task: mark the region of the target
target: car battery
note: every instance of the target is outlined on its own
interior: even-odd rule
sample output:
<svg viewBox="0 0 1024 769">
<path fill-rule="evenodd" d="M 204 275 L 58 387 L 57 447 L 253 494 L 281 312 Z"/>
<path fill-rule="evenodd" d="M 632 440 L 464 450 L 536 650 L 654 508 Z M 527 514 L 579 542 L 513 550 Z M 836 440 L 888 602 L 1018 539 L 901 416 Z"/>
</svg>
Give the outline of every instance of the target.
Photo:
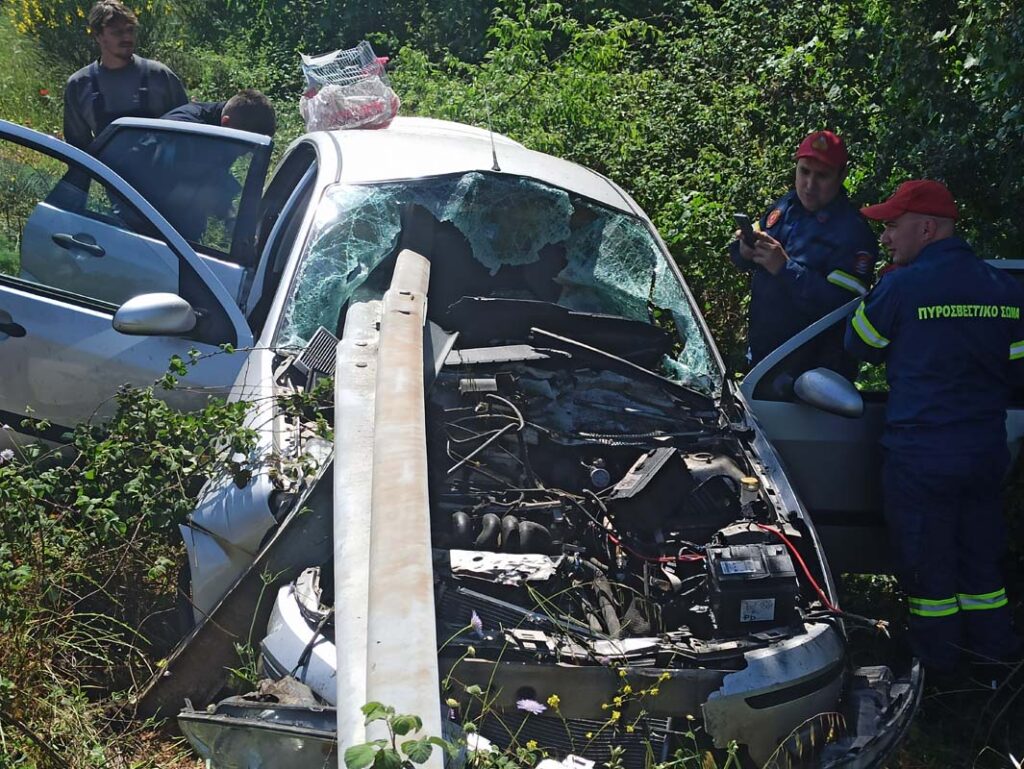
<svg viewBox="0 0 1024 769">
<path fill-rule="evenodd" d="M 718 547 L 708 547 L 706 553 L 709 598 L 718 630 L 725 635 L 736 635 L 791 623 L 797 618 L 796 606 L 799 586 L 792 560 L 784 545 L 759 543 Z"/>
</svg>

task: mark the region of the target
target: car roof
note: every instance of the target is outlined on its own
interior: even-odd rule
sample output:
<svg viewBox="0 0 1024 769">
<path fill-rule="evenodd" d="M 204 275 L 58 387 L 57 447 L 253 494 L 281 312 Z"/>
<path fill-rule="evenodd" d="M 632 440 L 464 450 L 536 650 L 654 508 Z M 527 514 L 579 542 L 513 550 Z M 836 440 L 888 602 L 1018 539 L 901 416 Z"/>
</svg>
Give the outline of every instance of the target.
<svg viewBox="0 0 1024 769">
<path fill-rule="evenodd" d="M 499 173 L 528 177 L 581 195 L 627 213 L 643 216 L 642 211 L 622 189 L 605 177 L 580 165 L 529 149 L 506 137 L 481 128 L 440 120 L 415 117 L 396 117 L 387 128 L 370 130 L 360 129 L 335 130 L 330 133 L 340 149 L 341 161 L 340 182 L 352 184 L 421 178 L 478 171 L 495 172 L 495 156 Z"/>
</svg>

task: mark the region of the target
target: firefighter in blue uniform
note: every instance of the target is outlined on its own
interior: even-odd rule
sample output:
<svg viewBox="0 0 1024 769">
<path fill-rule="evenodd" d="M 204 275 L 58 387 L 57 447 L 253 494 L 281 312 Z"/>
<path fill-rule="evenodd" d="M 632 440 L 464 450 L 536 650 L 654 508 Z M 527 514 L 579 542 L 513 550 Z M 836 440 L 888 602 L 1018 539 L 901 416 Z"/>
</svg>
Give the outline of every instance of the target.
<svg viewBox="0 0 1024 769">
<path fill-rule="evenodd" d="M 829 131 L 815 131 L 804 139 L 796 152 L 795 188 L 774 204 L 762 218 L 753 249 L 738 238 L 729 246 L 733 264 L 752 273 L 749 315 L 749 359 L 753 366 L 775 348 L 830 311 L 868 291 L 879 249 L 873 232 L 849 200 L 843 187 L 848 157 L 842 138 Z M 803 364 L 807 368 L 822 364 L 841 369 L 842 339 L 828 336 Z"/>
<path fill-rule="evenodd" d="M 897 558 L 897 573 L 909 603 L 911 642 L 928 669 L 952 675 L 964 661 L 989 662 L 1016 658 L 1021 644 L 1012 631 L 1009 607 L 999 565 L 1006 546 L 1000 488 L 1009 463 L 1005 426 L 1007 402 L 1024 366 L 1024 292 L 1011 276 L 985 264 L 953 230 L 958 210 L 949 191 L 939 181 L 921 180 L 903 183 L 887 202 L 862 209 L 864 216 L 886 223 L 881 239 L 897 268 L 883 276 L 854 313 L 846 333 L 846 347 L 861 359 L 885 363 L 889 392 L 884 438 L 883 492 L 885 512 Z M 961 659 L 961 648 L 971 653 Z"/>
</svg>

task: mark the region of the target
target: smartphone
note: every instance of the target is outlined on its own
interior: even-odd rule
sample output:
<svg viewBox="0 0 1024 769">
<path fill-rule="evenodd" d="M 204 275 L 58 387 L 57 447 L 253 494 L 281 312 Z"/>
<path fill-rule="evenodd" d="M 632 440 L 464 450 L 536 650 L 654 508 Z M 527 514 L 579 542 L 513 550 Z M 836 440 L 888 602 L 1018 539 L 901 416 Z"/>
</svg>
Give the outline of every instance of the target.
<svg viewBox="0 0 1024 769">
<path fill-rule="evenodd" d="M 746 245 L 753 248 L 756 243 L 753 227 L 749 216 L 741 213 L 734 213 L 734 221 L 741 233 L 741 238 Z"/>
</svg>

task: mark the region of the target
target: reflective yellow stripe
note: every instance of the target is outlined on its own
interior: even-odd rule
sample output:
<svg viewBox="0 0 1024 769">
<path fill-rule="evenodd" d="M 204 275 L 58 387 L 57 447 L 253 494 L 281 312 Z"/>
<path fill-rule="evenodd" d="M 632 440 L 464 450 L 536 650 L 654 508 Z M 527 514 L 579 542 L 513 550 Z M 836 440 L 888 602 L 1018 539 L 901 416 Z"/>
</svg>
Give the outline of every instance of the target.
<svg viewBox="0 0 1024 769">
<path fill-rule="evenodd" d="M 960 608 L 965 611 L 986 610 L 1000 608 L 1008 604 L 1008 599 L 1004 588 L 999 590 L 984 594 L 957 594 L 957 598 Z"/>
<path fill-rule="evenodd" d="M 960 609 L 956 596 L 945 599 L 927 599 L 912 597 L 908 597 L 909 610 L 911 614 L 923 617 L 942 617 L 951 615 L 957 613 Z"/>
<path fill-rule="evenodd" d="M 1024 339 L 1011 343 L 1009 350 L 1009 356 L 1010 360 L 1014 360 L 1024 358 Z"/>
<path fill-rule="evenodd" d="M 831 272 L 826 278 L 829 282 L 862 296 L 867 293 L 867 289 L 861 281 L 854 276 L 838 269 Z"/>
<path fill-rule="evenodd" d="M 854 315 L 852 322 L 852 326 L 860 338 L 868 345 L 875 348 L 881 349 L 885 347 L 889 344 L 889 340 L 880 334 L 869 321 L 864 311 L 865 304 L 861 302 Z"/>
</svg>

